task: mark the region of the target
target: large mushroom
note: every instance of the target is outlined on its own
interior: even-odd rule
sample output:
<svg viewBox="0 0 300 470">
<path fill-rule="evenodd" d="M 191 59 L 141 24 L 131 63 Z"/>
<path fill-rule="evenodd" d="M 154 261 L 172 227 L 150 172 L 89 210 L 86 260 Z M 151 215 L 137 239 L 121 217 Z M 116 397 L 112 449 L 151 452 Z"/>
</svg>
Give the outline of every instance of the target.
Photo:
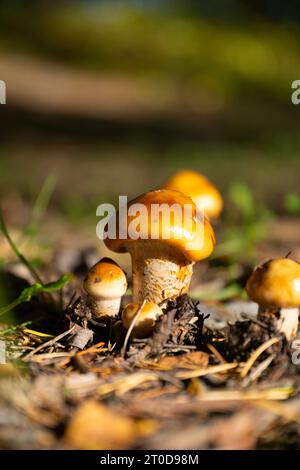
<svg viewBox="0 0 300 470">
<path fill-rule="evenodd" d="M 127 289 L 127 280 L 124 272 L 111 258 L 103 258 L 92 267 L 91 267 L 83 283 L 83 287 L 87 294 L 87 302 L 92 312 L 93 318 L 106 317 L 114 317 L 119 313 L 122 297 L 125 293 Z"/>
<path fill-rule="evenodd" d="M 109 232 L 104 242 L 108 248 L 117 252 L 129 252 L 132 259 L 133 293 L 133 303 L 141 303 L 144 299 L 157 303 L 161 302 L 167 299 L 174 299 L 188 291 L 193 270 L 194 262 L 204 259 L 212 253 L 215 245 L 215 237 L 213 229 L 207 219 L 199 214 L 197 207 L 189 197 L 177 191 L 169 190 L 159 190 L 146 193 L 129 202 L 127 210 L 122 217 L 117 216 L 118 228 L 116 237 L 110 236 Z M 132 232 L 132 225 L 138 229 L 138 234 Z M 118 236 L 120 228 L 123 233 L 122 238 Z M 141 215 L 137 218 L 136 209 Z"/>
<path fill-rule="evenodd" d="M 178 172 L 165 182 L 163 186 L 164 189 L 170 189 L 179 191 L 189 196 L 200 209 L 203 210 L 205 215 L 210 218 L 217 218 L 221 213 L 223 206 L 222 196 L 216 187 L 203 175 L 195 171 L 189 170 L 183 170 Z"/>
<path fill-rule="evenodd" d="M 273 259 L 255 268 L 246 285 L 246 289 L 249 297 L 259 305 L 258 318 L 262 320 L 265 314 L 273 315 L 276 320 L 278 331 L 284 333 L 287 339 L 291 340 L 297 335 L 299 315 L 300 299 L 300 264 L 287 258 L 281 259 Z"/>
</svg>

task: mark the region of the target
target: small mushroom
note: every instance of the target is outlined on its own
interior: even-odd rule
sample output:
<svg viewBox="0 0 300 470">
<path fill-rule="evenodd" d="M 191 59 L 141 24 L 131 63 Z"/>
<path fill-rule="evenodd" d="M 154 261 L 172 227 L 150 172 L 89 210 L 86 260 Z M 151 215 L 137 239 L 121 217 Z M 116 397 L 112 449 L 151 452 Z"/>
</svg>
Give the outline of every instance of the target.
<svg viewBox="0 0 300 470">
<path fill-rule="evenodd" d="M 215 244 L 215 237 L 213 229 L 205 217 L 199 216 L 197 207 L 189 197 L 177 191 L 169 190 L 159 190 L 146 193 L 129 202 L 128 209 L 118 222 L 126 232 L 122 237 L 107 237 L 104 242 L 108 248 L 117 252 L 129 252 L 132 259 L 133 303 L 141 303 L 145 299 L 159 304 L 164 300 L 177 298 L 188 291 L 193 270 L 193 263 L 209 256 L 213 251 Z M 146 211 L 146 220 L 142 218 L 139 228 L 138 238 L 132 238 L 129 228 L 135 218 L 128 215 L 134 203 Z M 170 209 L 170 216 L 156 215 L 152 211 L 153 207 L 162 205 Z M 172 207 L 174 211 L 172 216 L 171 212 Z M 188 208 L 187 214 L 183 213 Z"/>
<path fill-rule="evenodd" d="M 205 216 L 212 218 L 217 218 L 221 213 L 223 206 L 222 196 L 216 187 L 204 176 L 196 171 L 187 170 L 183 170 L 178 172 L 168 180 L 163 186 L 164 189 L 171 189 L 179 191 L 189 196 L 200 209 L 204 211 Z"/>
<path fill-rule="evenodd" d="M 111 258 L 103 258 L 92 267 L 91 267 L 83 283 L 83 287 L 87 294 L 87 300 L 88 304 L 91 309 L 94 318 L 105 317 L 114 317 L 119 313 L 122 297 L 125 293 L 127 289 L 127 282 L 125 273 Z"/>
<path fill-rule="evenodd" d="M 265 314 L 275 315 L 277 319 L 277 330 L 285 334 L 287 340 L 291 340 L 297 335 L 298 327 L 300 300 L 300 264 L 290 259 L 285 258 L 283 259 L 273 259 L 259 266 L 255 269 L 247 282 L 246 287 L 248 295 L 251 299 L 259 304 L 258 318 L 260 319 Z"/>
<path fill-rule="evenodd" d="M 132 336 L 138 338 L 145 338 L 151 335 L 154 329 L 155 324 L 158 319 L 163 313 L 162 309 L 155 303 L 146 301 L 141 304 L 129 303 L 124 309 L 122 313 L 122 320 L 124 328 L 129 329 L 132 324 L 133 324 Z"/>
</svg>

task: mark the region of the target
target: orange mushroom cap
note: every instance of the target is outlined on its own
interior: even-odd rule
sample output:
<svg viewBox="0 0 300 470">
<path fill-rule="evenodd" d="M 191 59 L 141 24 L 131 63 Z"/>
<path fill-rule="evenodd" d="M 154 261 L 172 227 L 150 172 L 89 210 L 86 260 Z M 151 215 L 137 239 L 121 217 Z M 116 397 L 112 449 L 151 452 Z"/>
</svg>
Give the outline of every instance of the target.
<svg viewBox="0 0 300 470">
<path fill-rule="evenodd" d="M 86 292 L 94 298 L 96 299 L 100 299 L 107 298 L 105 299 L 120 297 L 124 295 L 127 289 L 127 282 L 125 273 L 111 258 L 103 258 L 92 267 L 91 267 L 84 281 L 83 286 Z"/>
<path fill-rule="evenodd" d="M 300 264 L 290 259 L 284 258 L 282 259 L 273 259 L 257 267 L 253 272 L 246 284 L 246 290 L 250 298 L 262 306 L 270 308 L 289 308 L 300 307 Z"/>
<path fill-rule="evenodd" d="M 113 251 L 120 252 L 124 252 L 129 251 L 131 244 L 135 244 L 142 243 L 146 248 L 149 244 L 156 245 L 159 252 L 163 247 L 176 248 L 187 261 L 198 261 L 207 257 L 212 253 L 216 242 L 214 231 L 208 220 L 200 215 L 196 205 L 189 197 L 184 194 L 177 191 L 164 189 L 149 192 L 141 195 L 128 203 L 128 209 L 124 216 L 126 220 L 117 218 L 117 238 L 105 238 L 105 245 Z M 142 218 L 142 222 L 139 226 L 139 235 L 138 239 L 133 239 L 128 232 L 130 229 L 130 224 L 136 219 L 137 215 L 130 215 L 130 209 L 134 204 L 138 204 L 143 209 L 145 217 Z M 157 212 L 152 212 L 154 205 L 157 207 L 163 205 L 170 210 L 168 218 Z M 119 224 L 127 228 L 127 233 L 124 238 L 118 238 L 119 228 Z"/>
<path fill-rule="evenodd" d="M 135 303 L 131 303 L 127 305 L 124 309 L 122 313 L 122 320 L 124 327 L 128 330 L 137 314 L 140 314 L 136 321 L 133 328 L 133 333 L 135 337 L 143 338 L 149 336 L 153 331 L 155 324 L 158 319 L 163 313 L 162 309 L 154 302 L 145 301 L 143 305 Z"/>
<path fill-rule="evenodd" d="M 203 175 L 197 172 L 189 170 L 183 170 L 178 172 L 168 180 L 163 186 L 163 188 L 176 190 L 185 194 L 191 198 L 197 206 L 203 210 L 205 215 L 209 217 L 218 217 L 222 211 L 223 205 L 223 201 L 220 193 L 214 185 Z"/>
</svg>

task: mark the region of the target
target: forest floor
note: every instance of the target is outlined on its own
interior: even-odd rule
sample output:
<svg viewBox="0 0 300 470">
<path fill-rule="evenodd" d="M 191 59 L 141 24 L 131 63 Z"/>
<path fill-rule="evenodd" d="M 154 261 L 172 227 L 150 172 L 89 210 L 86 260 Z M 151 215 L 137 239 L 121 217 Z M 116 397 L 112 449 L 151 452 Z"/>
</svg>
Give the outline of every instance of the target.
<svg viewBox="0 0 300 470">
<path fill-rule="evenodd" d="M 92 319 L 81 290 L 81 279 L 96 254 L 91 250 L 67 247 L 62 246 L 40 271 L 45 278 L 52 280 L 63 270 L 74 273 L 70 281 L 60 292 L 36 296 L 14 309 L 13 317 L 3 316 L 0 334 L 0 346 L 6 350 L 8 362 L 0 366 L 0 447 L 6 449 L 268 449 L 300 449 L 300 369 L 293 357 L 297 359 L 298 352 L 274 328 L 272 319 L 263 323 L 256 320 L 257 306 L 242 295 L 233 294 L 224 300 L 217 299 L 195 300 L 201 286 L 206 290 L 223 289 L 226 282 L 223 265 L 210 266 L 204 263 L 196 269 L 191 291 L 191 297 L 185 296 L 165 306 L 164 315 L 158 323 L 152 336 L 144 340 L 126 338 L 126 333 L 112 325 L 104 325 Z M 293 248 L 293 258 L 297 259 L 299 224 L 297 219 L 278 219 L 271 228 L 268 239 L 258 246 L 258 257 L 264 260 L 273 256 L 283 256 Z M 3 269 L 1 275 L 11 293 L 17 294 L 33 281 L 22 264 L 10 261 Z M 248 268 L 242 265 L 241 284 Z"/>
</svg>

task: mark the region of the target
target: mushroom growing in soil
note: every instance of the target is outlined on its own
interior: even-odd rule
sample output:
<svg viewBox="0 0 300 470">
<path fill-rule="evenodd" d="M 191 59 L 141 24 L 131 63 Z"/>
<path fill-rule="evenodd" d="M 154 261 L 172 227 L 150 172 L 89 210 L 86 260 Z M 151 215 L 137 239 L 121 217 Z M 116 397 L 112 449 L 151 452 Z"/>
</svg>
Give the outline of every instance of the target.
<svg viewBox="0 0 300 470">
<path fill-rule="evenodd" d="M 132 336 L 139 338 L 145 338 L 151 335 L 154 329 L 155 324 L 158 319 L 163 313 L 162 309 L 155 303 L 146 301 L 141 304 L 136 304 L 132 303 L 127 305 L 124 309 L 122 313 L 122 320 L 124 328 L 129 329 L 132 324 L 133 324 Z"/>
<path fill-rule="evenodd" d="M 108 248 L 117 252 L 129 252 L 132 259 L 133 303 L 141 303 L 145 299 L 158 304 L 164 300 L 177 298 L 188 291 L 193 270 L 193 263 L 209 256 L 213 251 L 215 244 L 215 237 L 213 229 L 207 219 L 199 214 L 196 206 L 189 197 L 179 192 L 171 190 L 159 190 L 146 193 L 129 202 L 127 210 L 122 217 L 117 217 L 118 226 L 117 237 L 111 237 L 108 232 L 105 243 Z M 138 237 L 132 237 L 131 230 L 131 224 L 136 223 L 137 216 L 135 210 L 139 207 L 144 216 L 139 222 L 139 230 Z M 158 208 L 168 208 L 169 216 L 165 212 L 159 213 Z M 120 228 L 126 230 L 122 238 L 118 236 Z"/>
<path fill-rule="evenodd" d="M 179 191 L 189 196 L 200 209 L 204 211 L 205 216 L 212 218 L 217 218 L 221 213 L 223 206 L 222 196 L 216 187 L 204 176 L 196 171 L 186 170 L 182 170 L 177 173 L 168 180 L 163 186 L 164 189 L 171 189 Z"/>
<path fill-rule="evenodd" d="M 259 266 L 255 269 L 247 282 L 246 287 L 248 295 L 251 299 L 259 304 L 258 318 L 263 320 L 264 315 L 268 314 L 273 315 L 277 318 L 277 330 L 285 334 L 287 340 L 291 340 L 297 335 L 299 315 L 300 299 L 300 264 L 290 259 L 284 258 L 282 259 L 273 259 Z"/>
<path fill-rule="evenodd" d="M 124 272 L 111 258 L 103 258 L 92 267 L 91 267 L 83 283 L 83 287 L 87 294 L 87 302 L 92 312 L 93 318 L 106 317 L 114 317 L 119 313 L 122 297 L 125 293 L 127 289 L 127 280 Z"/>
</svg>

